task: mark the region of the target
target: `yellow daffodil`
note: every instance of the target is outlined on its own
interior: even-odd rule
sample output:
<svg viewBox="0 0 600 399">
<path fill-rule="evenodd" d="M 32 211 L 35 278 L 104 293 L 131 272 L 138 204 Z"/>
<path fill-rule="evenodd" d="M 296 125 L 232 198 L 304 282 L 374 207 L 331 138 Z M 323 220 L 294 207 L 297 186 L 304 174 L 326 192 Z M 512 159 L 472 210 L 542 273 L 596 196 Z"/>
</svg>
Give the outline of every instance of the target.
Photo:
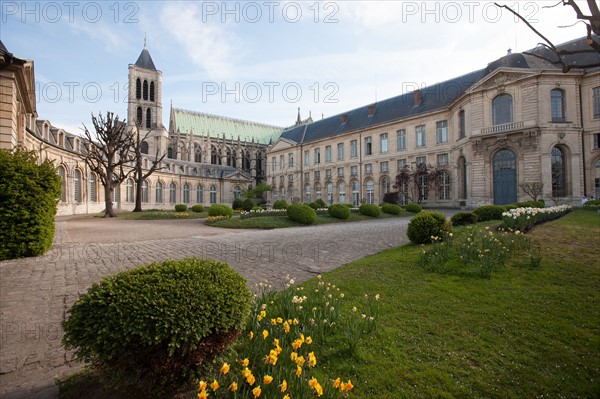
<svg viewBox="0 0 600 399">
<path fill-rule="evenodd" d="M 220 370 L 223 375 L 226 375 L 230 370 L 230 365 L 228 363 L 224 363 Z"/>
<path fill-rule="evenodd" d="M 232 382 L 229 388 L 230 391 L 234 392 L 238 390 L 238 384 L 236 382 Z"/>
<path fill-rule="evenodd" d="M 256 398 L 260 397 L 262 391 L 261 390 L 260 386 L 257 387 L 252 390 L 252 392 L 254 396 L 254 398 Z"/>
<path fill-rule="evenodd" d="M 293 319 L 292 324 L 295 326 L 299 324 L 299 321 L 297 319 Z"/>
<path fill-rule="evenodd" d="M 242 363 L 242 367 L 247 367 L 249 364 L 249 360 L 250 359 L 247 358 L 243 359 Z"/>
<path fill-rule="evenodd" d="M 270 375 L 266 375 L 263 377 L 263 381 L 265 385 L 269 385 L 273 380 L 273 377 L 269 376 Z"/>
<path fill-rule="evenodd" d="M 296 352 L 291 352 L 290 357 L 291 361 L 295 362 L 295 360 L 296 360 L 298 356 Z"/>
<path fill-rule="evenodd" d="M 317 363 L 316 358 L 316 357 L 314 354 L 314 352 L 310 352 L 308 355 L 308 363 L 310 367 L 315 367 L 316 363 Z"/>
<path fill-rule="evenodd" d="M 268 337 L 269 333 L 267 330 L 263 330 L 262 335 L 264 340 L 265 339 Z"/>
<path fill-rule="evenodd" d="M 213 381 L 211 384 L 211 388 L 213 391 L 217 391 L 219 387 L 219 385 L 218 381 L 214 380 Z"/>
<path fill-rule="evenodd" d="M 282 398 L 285 399 L 291 399 L 289 395 L 287 394 Z"/>
<path fill-rule="evenodd" d="M 199 382 L 198 391 L 206 390 L 207 386 L 207 383 L 204 381 L 202 380 Z"/>
<path fill-rule="evenodd" d="M 246 378 L 247 383 L 251 386 L 254 385 L 255 381 L 255 377 L 251 374 L 249 374 Z"/>
<path fill-rule="evenodd" d="M 272 318 L 274 319 L 271 319 L 271 323 L 273 326 L 277 324 L 277 323 L 276 319 Z"/>
<path fill-rule="evenodd" d="M 303 367 L 305 363 L 305 360 L 303 356 L 298 356 L 296 360 L 295 361 L 298 366 Z"/>
<path fill-rule="evenodd" d="M 273 345 L 276 347 L 278 347 L 280 343 L 279 339 L 275 338 L 273 342 Z"/>
<path fill-rule="evenodd" d="M 310 336 L 305 339 L 305 343 L 308 345 L 312 344 L 313 341 L 311 337 Z"/>
<path fill-rule="evenodd" d="M 202 390 L 202 391 L 198 393 L 198 399 L 207 399 L 208 397 L 208 395 L 206 390 Z"/>
<path fill-rule="evenodd" d="M 287 389 L 287 381 L 284 379 L 281 385 L 280 384 L 281 392 L 285 392 Z"/>
<path fill-rule="evenodd" d="M 308 381 L 308 385 L 312 388 L 315 388 L 318 383 L 317 379 L 314 377 L 313 377 Z"/>
<path fill-rule="evenodd" d="M 247 367 L 245 368 L 241 371 L 241 373 L 244 378 L 246 378 L 250 375 L 252 374 L 250 370 Z"/>
<path fill-rule="evenodd" d="M 299 378 L 302 374 L 302 368 L 301 366 L 297 366 L 296 374 Z"/>
<path fill-rule="evenodd" d="M 323 389 L 321 385 L 319 384 L 318 383 L 315 387 L 315 391 L 316 391 L 318 397 L 319 397 L 323 395 Z"/>
<path fill-rule="evenodd" d="M 283 319 L 280 317 L 279 316 L 276 320 L 278 324 L 282 324 L 283 323 Z"/>
<path fill-rule="evenodd" d="M 288 322 L 287 321 L 283 323 L 284 330 L 287 335 L 290 331 L 290 326 Z"/>
<path fill-rule="evenodd" d="M 252 340 L 254 336 L 254 335 L 253 331 L 250 331 L 249 335 L 249 339 Z"/>
</svg>

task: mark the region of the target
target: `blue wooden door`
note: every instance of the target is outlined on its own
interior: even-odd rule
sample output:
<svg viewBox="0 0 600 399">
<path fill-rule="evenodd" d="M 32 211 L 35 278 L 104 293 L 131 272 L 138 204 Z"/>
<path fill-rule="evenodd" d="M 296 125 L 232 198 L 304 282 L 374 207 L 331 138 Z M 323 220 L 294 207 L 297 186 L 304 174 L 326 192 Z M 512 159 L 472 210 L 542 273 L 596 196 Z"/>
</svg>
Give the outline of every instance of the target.
<svg viewBox="0 0 600 399">
<path fill-rule="evenodd" d="M 514 152 L 508 149 L 504 149 L 497 152 L 493 158 L 493 178 L 494 204 L 499 205 L 513 203 L 517 201 L 517 185 L 516 162 L 516 156 Z"/>
</svg>

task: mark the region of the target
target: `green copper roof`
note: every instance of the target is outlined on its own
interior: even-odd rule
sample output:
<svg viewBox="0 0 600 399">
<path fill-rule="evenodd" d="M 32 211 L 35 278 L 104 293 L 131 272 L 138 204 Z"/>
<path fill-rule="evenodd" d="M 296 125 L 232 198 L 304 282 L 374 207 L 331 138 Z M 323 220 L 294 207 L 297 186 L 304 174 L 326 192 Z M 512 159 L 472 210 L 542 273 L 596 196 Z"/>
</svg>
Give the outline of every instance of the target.
<svg viewBox="0 0 600 399">
<path fill-rule="evenodd" d="M 267 145 L 277 140 L 280 136 L 284 128 L 270 125 L 236 119 L 175 108 L 173 108 L 172 113 L 173 123 L 172 127 L 176 131 L 187 134 L 191 131 L 194 135 L 203 136 L 210 136 L 216 138 L 222 138 L 224 133 L 226 139 L 231 140 L 237 140 L 238 138 L 242 141 L 259 143 Z"/>
</svg>

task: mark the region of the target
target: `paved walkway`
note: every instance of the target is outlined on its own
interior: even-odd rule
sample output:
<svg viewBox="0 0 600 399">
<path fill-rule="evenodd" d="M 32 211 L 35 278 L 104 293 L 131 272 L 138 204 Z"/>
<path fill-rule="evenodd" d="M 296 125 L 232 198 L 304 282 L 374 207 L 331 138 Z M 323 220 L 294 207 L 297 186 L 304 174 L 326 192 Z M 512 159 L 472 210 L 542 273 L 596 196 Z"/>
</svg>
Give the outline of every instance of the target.
<svg viewBox="0 0 600 399">
<path fill-rule="evenodd" d="M 68 375 L 78 370 L 80 366 L 61 346 L 62 331 L 61 322 L 65 319 L 66 311 L 91 284 L 110 274 L 153 261 L 191 256 L 218 259 L 228 263 L 244 276 L 252 286 L 260 281 L 281 282 L 288 274 L 300 282 L 356 259 L 405 243 L 408 218 L 395 218 L 344 224 L 342 223 L 273 230 L 242 230 L 218 229 L 205 226 L 198 220 L 130 221 L 132 220 L 64 217 L 56 220 L 57 229 L 54 248 L 42 257 L 0 262 L 0 398 L 55 398 L 58 392 L 53 379 Z"/>
</svg>

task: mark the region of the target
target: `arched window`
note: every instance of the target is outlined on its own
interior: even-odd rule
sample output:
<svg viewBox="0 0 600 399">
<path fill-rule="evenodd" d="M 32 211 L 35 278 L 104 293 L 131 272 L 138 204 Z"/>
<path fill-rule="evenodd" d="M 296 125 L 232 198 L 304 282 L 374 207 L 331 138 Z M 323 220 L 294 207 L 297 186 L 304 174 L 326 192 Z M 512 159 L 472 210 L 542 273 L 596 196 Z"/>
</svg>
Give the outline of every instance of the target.
<svg viewBox="0 0 600 399">
<path fill-rule="evenodd" d="M 285 187 L 281 187 L 280 190 L 281 198 L 282 200 L 286 200 L 286 191 Z"/>
<path fill-rule="evenodd" d="M 217 149 L 213 144 L 211 147 L 211 164 L 216 165 L 220 163 L 220 158 Z"/>
<path fill-rule="evenodd" d="M 245 151 L 241 154 L 243 154 L 242 159 L 242 166 L 243 170 L 248 171 L 250 171 L 251 168 L 250 155 L 249 151 Z"/>
<path fill-rule="evenodd" d="M 239 186 L 235 186 L 233 190 L 234 195 L 234 199 L 240 199 L 241 197 L 241 190 Z"/>
<path fill-rule="evenodd" d="M 204 202 L 204 189 L 202 185 L 198 185 L 196 189 L 196 203 L 199 204 L 203 204 Z"/>
<path fill-rule="evenodd" d="M 142 184 L 142 195 L 141 202 L 144 203 L 148 203 L 149 201 L 149 185 L 147 180 L 144 180 Z"/>
<path fill-rule="evenodd" d="M 450 198 L 450 176 L 448 172 L 443 172 L 439 177 L 439 185 L 438 189 L 439 193 L 439 196 L 438 196 L 440 200 L 449 200 Z"/>
<path fill-rule="evenodd" d="M 380 201 L 383 201 L 385 194 L 389 193 L 390 189 L 390 181 L 389 177 L 385 177 L 381 179 L 380 184 L 380 191 L 381 189 L 380 196 Z"/>
<path fill-rule="evenodd" d="M 564 197 L 567 193 L 566 180 L 566 168 L 565 155 L 563 150 L 558 147 L 553 147 L 551 151 L 551 166 L 552 188 L 552 196 L 556 198 Z"/>
<path fill-rule="evenodd" d="M 256 157 L 256 172 L 258 176 L 262 175 L 262 162 L 263 156 L 261 152 L 257 152 Z"/>
<path fill-rule="evenodd" d="M 153 81 L 150 84 L 150 101 L 154 102 L 155 100 L 155 85 Z"/>
<path fill-rule="evenodd" d="M 173 204 L 177 202 L 177 187 L 175 183 L 171 183 L 169 189 L 170 190 L 169 195 L 169 202 Z"/>
<path fill-rule="evenodd" d="M 307 184 L 305 188 L 306 197 L 305 199 L 307 203 L 313 202 L 311 200 L 311 185 L 309 184 Z"/>
<path fill-rule="evenodd" d="M 149 129 L 151 128 L 151 109 L 149 108 L 147 108 L 146 113 L 146 128 Z"/>
<path fill-rule="evenodd" d="M 136 115 L 137 121 L 137 122 L 140 126 L 142 123 L 143 115 L 143 111 L 141 107 L 139 107 L 138 106 Z"/>
<path fill-rule="evenodd" d="M 564 90 L 560 89 L 552 89 L 551 92 L 551 112 L 552 122 L 565 122 L 565 94 Z"/>
<path fill-rule="evenodd" d="M 358 181 L 352 181 L 351 185 L 352 187 L 352 202 L 354 206 L 358 206 L 360 203 L 360 197 L 359 186 Z"/>
<path fill-rule="evenodd" d="M 200 147 L 196 142 L 194 145 L 194 161 L 198 163 L 200 163 L 202 162 L 201 155 L 201 151 Z"/>
<path fill-rule="evenodd" d="M 97 194 L 97 178 L 95 174 L 91 172 L 90 176 L 89 181 L 90 188 L 89 186 L 89 198 L 90 202 L 96 202 L 98 201 Z"/>
<path fill-rule="evenodd" d="M 321 199 L 322 199 L 322 195 L 321 186 L 322 185 L 318 184 L 316 185 L 315 186 L 316 196 L 316 200 Z"/>
<path fill-rule="evenodd" d="M 190 188 L 189 184 L 186 183 L 183 188 L 183 203 L 187 204 L 190 203 Z"/>
<path fill-rule="evenodd" d="M 492 113 L 493 125 L 497 125 L 501 124 L 510 123 L 513 121 L 513 105 L 512 96 L 509 94 L 502 94 L 495 97 L 492 101 Z"/>
<path fill-rule="evenodd" d="M 74 202 L 78 203 L 82 202 L 81 183 L 81 172 L 77 169 L 75 169 L 74 176 Z"/>
<path fill-rule="evenodd" d="M 344 204 L 346 202 L 345 183 L 341 182 L 338 185 L 338 191 L 339 197 L 338 201 L 340 204 Z"/>
<path fill-rule="evenodd" d="M 141 81 L 138 77 L 136 80 L 136 99 L 141 99 L 142 90 L 141 87 Z"/>
<path fill-rule="evenodd" d="M 367 180 L 366 183 L 366 189 L 367 203 L 370 204 L 374 204 L 374 181 L 372 180 Z"/>
<path fill-rule="evenodd" d="M 172 147 L 168 147 L 167 154 L 167 158 L 172 159 L 173 159 L 173 149 Z"/>
<path fill-rule="evenodd" d="M 148 84 L 147 80 L 144 80 L 143 85 L 143 100 L 148 100 Z"/>
<path fill-rule="evenodd" d="M 134 203 L 134 184 L 133 179 L 129 178 L 128 178 L 126 182 L 126 202 L 132 203 L 133 201 Z"/>
<path fill-rule="evenodd" d="M 156 183 L 155 192 L 155 199 L 156 203 L 162 204 L 164 202 L 163 197 L 163 183 L 159 181 L 159 182 Z"/>
<path fill-rule="evenodd" d="M 217 189 L 215 185 L 211 185 L 210 188 L 210 203 L 213 204 L 217 203 Z"/>
<path fill-rule="evenodd" d="M 146 154 L 148 154 L 149 150 L 149 145 L 146 141 L 142 141 L 141 146 L 141 153 Z"/>
<path fill-rule="evenodd" d="M 333 185 L 332 183 L 328 183 L 327 186 L 327 200 L 328 204 L 332 204 L 334 200 Z"/>
</svg>

